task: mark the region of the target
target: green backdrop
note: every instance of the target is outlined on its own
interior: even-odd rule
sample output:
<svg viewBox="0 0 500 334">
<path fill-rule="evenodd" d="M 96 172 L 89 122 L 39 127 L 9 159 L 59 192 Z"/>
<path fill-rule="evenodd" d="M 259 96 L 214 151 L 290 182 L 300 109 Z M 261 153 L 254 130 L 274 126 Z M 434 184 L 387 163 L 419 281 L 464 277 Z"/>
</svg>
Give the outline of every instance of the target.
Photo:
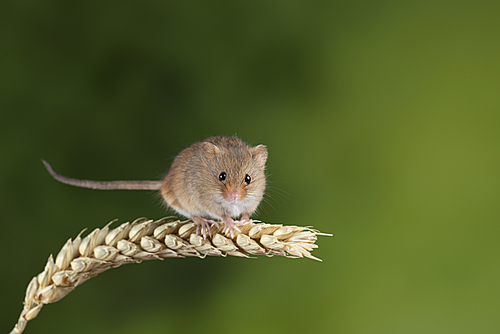
<svg viewBox="0 0 500 334">
<path fill-rule="evenodd" d="M 497 333 L 500 328 L 500 202 L 500 1 L 272 1 L 252 2 L 118 1 L 88 2 L 7 0 L 0 4 L 0 204 L 2 218 L 0 332 L 7 333 L 18 319 L 28 281 L 44 268 L 46 259 L 85 227 L 95 229 L 118 217 L 122 223 L 143 216 L 158 218 L 167 215 L 154 192 L 103 192 L 69 187 L 52 180 L 39 160 L 43 157 L 64 175 L 101 180 L 126 179 L 160 179 L 179 150 L 210 135 L 237 135 L 252 144 L 266 144 L 269 150 L 267 196 L 255 218 L 272 223 L 313 226 L 336 236 L 319 238 L 320 248 L 312 252 L 324 262 L 261 257 L 250 260 L 238 258 L 170 259 L 123 266 L 92 279 L 55 304 L 45 306 L 37 318 L 29 323 L 25 333 L 335 333 Z"/>
</svg>

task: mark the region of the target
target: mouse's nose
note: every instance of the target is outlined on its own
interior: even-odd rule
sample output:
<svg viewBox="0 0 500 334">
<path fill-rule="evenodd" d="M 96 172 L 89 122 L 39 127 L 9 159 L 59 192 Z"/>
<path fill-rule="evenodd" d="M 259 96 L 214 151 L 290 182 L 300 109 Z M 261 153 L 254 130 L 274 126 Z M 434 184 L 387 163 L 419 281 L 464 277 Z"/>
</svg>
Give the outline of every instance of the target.
<svg viewBox="0 0 500 334">
<path fill-rule="evenodd" d="M 237 193 L 231 193 L 230 192 L 229 197 L 232 202 L 238 202 L 240 199 L 240 195 Z"/>
<path fill-rule="evenodd" d="M 243 196 L 243 195 L 240 190 L 231 188 L 230 188 L 224 193 L 224 197 L 227 202 L 232 203 L 237 203 L 241 201 Z"/>
</svg>

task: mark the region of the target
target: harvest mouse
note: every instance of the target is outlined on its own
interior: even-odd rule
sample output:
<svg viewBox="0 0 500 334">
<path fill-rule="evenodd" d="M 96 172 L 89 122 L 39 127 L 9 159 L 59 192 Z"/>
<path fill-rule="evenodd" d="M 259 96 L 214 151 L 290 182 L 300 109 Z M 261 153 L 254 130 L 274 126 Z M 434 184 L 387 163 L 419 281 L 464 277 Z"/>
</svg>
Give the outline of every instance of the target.
<svg viewBox="0 0 500 334">
<path fill-rule="evenodd" d="M 57 180 L 63 183 L 79 187 L 106 190 L 122 189 L 131 190 L 159 190 L 166 205 L 185 217 L 189 218 L 197 224 L 197 233 L 202 232 L 206 237 L 206 231 L 210 231 L 210 225 L 215 224 L 214 219 L 222 220 L 225 225 L 224 232 L 229 232 L 234 237 L 234 230 L 239 231 L 237 224 L 232 218 L 241 216 L 241 222 L 249 221 L 250 217 L 257 208 L 262 199 L 266 185 L 265 166 L 268 155 L 265 145 L 250 146 L 236 137 L 216 136 L 191 145 L 179 153 L 174 160 L 168 172 L 162 181 L 112 181 L 106 182 L 76 179 L 63 176 L 55 172 L 48 162 L 42 160 L 49 173 Z"/>
</svg>

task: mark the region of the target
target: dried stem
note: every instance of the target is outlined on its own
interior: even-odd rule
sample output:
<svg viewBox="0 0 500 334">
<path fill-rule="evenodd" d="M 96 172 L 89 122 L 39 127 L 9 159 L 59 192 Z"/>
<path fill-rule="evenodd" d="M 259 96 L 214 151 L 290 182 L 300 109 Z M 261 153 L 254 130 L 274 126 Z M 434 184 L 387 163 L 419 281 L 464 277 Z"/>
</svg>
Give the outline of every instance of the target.
<svg viewBox="0 0 500 334">
<path fill-rule="evenodd" d="M 196 225 L 190 221 L 168 220 L 171 216 L 156 221 L 143 218 L 138 219 L 131 223 L 125 223 L 113 229 L 109 228 L 113 221 L 101 229 L 97 228 L 85 237 L 81 238 L 83 231 L 72 241 L 71 237 L 62 248 L 55 259 L 50 255 L 44 270 L 30 281 L 26 293 L 23 310 L 17 323 L 10 334 L 19 334 L 23 332 L 28 322 L 36 317 L 44 304 L 52 303 L 60 300 L 80 284 L 104 271 L 129 263 L 139 263 L 145 260 L 172 258 L 218 256 L 224 257 L 228 255 L 248 258 L 252 255 L 264 255 L 269 256 L 278 255 L 290 258 L 299 258 L 306 257 L 320 261 L 309 252 L 318 247 L 315 243 L 318 235 L 332 236 L 307 227 L 274 225 L 252 222 L 248 222 L 239 226 L 241 232 L 236 233 L 233 238 L 223 232 L 223 225 L 212 225 L 210 234 L 206 239 L 196 234 Z"/>
</svg>

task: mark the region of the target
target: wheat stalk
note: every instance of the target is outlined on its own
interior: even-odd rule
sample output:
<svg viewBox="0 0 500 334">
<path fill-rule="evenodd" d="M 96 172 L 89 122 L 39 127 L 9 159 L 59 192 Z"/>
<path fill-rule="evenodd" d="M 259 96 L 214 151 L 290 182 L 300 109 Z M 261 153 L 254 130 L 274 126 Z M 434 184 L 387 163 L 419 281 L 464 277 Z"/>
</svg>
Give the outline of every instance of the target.
<svg viewBox="0 0 500 334">
<path fill-rule="evenodd" d="M 44 270 L 30 281 L 26 293 L 23 310 L 16 325 L 10 334 L 19 334 L 23 332 L 28 322 L 36 317 L 44 304 L 56 302 L 64 297 L 80 284 L 104 271 L 129 263 L 139 263 L 144 260 L 149 260 L 178 257 L 232 256 L 247 257 L 254 255 L 263 255 L 270 256 L 277 255 L 293 258 L 307 257 L 321 262 L 309 252 L 318 247 L 315 243 L 318 235 L 332 236 L 307 227 L 274 225 L 257 222 L 248 222 L 239 226 L 240 231 L 232 237 L 223 231 L 222 224 L 213 224 L 206 239 L 196 234 L 196 224 L 190 221 L 171 220 L 167 217 L 156 221 L 144 218 L 140 218 L 131 223 L 124 223 L 113 229 L 109 228 L 113 221 L 101 229 L 97 228 L 85 237 L 81 238 L 83 231 L 72 241 L 71 237 L 62 248 L 55 259 L 50 255 Z"/>
</svg>

